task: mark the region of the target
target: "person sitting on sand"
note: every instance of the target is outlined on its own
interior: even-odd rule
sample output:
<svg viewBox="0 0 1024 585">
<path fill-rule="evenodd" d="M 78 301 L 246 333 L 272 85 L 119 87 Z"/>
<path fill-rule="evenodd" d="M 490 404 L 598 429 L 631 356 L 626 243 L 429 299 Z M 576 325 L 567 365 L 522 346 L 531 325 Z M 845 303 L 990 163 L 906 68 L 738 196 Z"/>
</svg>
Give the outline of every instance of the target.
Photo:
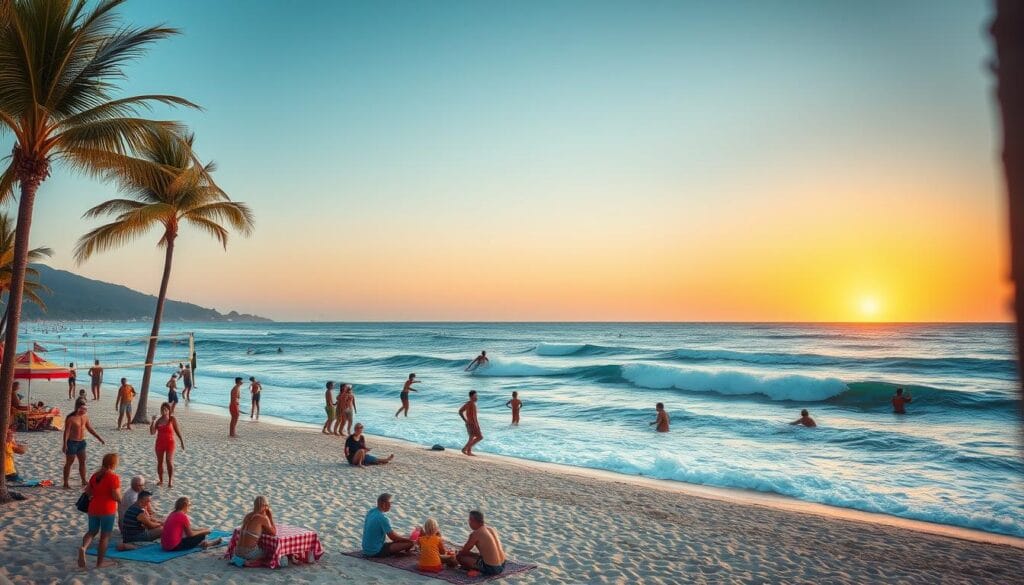
<svg viewBox="0 0 1024 585">
<path fill-rule="evenodd" d="M 205 539 L 211 532 L 210 528 L 192 529 L 191 520 L 187 513 L 191 510 L 191 504 L 188 497 L 179 497 L 175 503 L 174 510 L 165 520 L 161 537 L 161 546 L 164 551 L 180 551 L 189 550 L 197 547 L 206 548 L 219 545 L 222 541 L 221 537 L 211 540 Z"/>
<path fill-rule="evenodd" d="M 419 382 L 415 377 L 415 373 L 411 373 L 405 382 L 400 396 L 401 406 L 395 413 L 396 419 L 404 410 L 404 414 L 407 418 L 409 409 L 409 393 L 417 390 L 411 386 Z"/>
<path fill-rule="evenodd" d="M 485 525 L 483 513 L 477 510 L 471 510 L 468 522 L 472 531 L 466 543 L 457 554 L 457 560 L 459 564 L 470 572 L 469 576 L 473 577 L 479 575 L 492 576 L 501 574 L 505 568 L 506 558 L 500 538 L 496 530 L 489 526 Z M 472 552 L 473 548 L 477 549 L 478 553 Z"/>
<path fill-rule="evenodd" d="M 260 565 L 266 554 L 259 546 L 259 541 L 263 534 L 276 535 L 276 528 L 266 496 L 260 495 L 255 498 L 253 505 L 253 510 L 246 515 L 241 523 L 239 539 L 233 552 L 231 562 L 239 567 L 247 566 L 252 567 Z"/>
<path fill-rule="evenodd" d="M 506 407 L 512 410 L 512 426 L 518 426 L 520 421 L 520 410 L 522 406 L 522 402 L 518 397 L 518 392 L 513 390 L 511 399 L 506 403 Z"/>
<path fill-rule="evenodd" d="M 128 508 L 136 502 L 141 492 L 145 490 L 145 478 L 140 475 L 136 475 L 130 481 L 130 488 L 123 494 L 120 502 L 118 511 L 119 519 L 119 523 L 123 518 L 124 514 Z"/>
<path fill-rule="evenodd" d="M 660 402 L 656 404 L 656 420 L 650 423 L 649 426 L 657 425 L 656 428 L 657 432 L 669 432 L 670 428 L 670 419 L 668 414 L 664 409 L 664 404 Z"/>
<path fill-rule="evenodd" d="M 379 459 L 369 454 L 370 449 L 366 447 L 365 438 L 363 434 L 363 425 L 360 423 L 355 425 L 354 433 L 349 435 L 345 442 L 344 451 L 345 456 L 350 465 L 362 467 L 369 465 L 383 465 L 392 461 L 394 457 L 393 453 L 384 459 Z"/>
<path fill-rule="evenodd" d="M 484 439 L 478 422 L 476 405 L 477 399 L 477 393 L 474 389 L 469 392 L 469 400 L 462 406 L 458 412 L 466 426 L 468 437 L 466 445 L 461 449 L 462 453 L 468 456 L 473 456 L 472 447 Z"/>
<path fill-rule="evenodd" d="M 163 523 L 155 518 L 151 505 L 151 492 L 143 490 L 139 493 L 136 501 L 130 506 L 125 511 L 121 526 L 122 542 L 117 548 L 122 551 L 136 549 L 135 543 L 149 543 L 161 538 L 163 530 Z"/>
<path fill-rule="evenodd" d="M 86 446 L 85 433 L 87 432 L 94 436 L 101 444 L 105 445 L 105 441 L 96 432 L 93 428 L 87 414 L 87 406 L 84 400 L 76 403 L 76 410 L 65 419 L 62 451 L 65 456 L 65 464 L 63 470 L 63 488 L 69 489 L 69 475 L 72 464 L 77 457 L 82 485 L 86 486 Z"/>
<path fill-rule="evenodd" d="M 251 421 L 255 415 L 255 420 L 259 420 L 260 403 L 262 384 L 252 376 L 250 376 L 251 407 L 250 416 Z"/>
<path fill-rule="evenodd" d="M 332 394 L 334 386 L 334 382 L 329 380 L 326 384 L 325 401 L 325 410 L 327 418 L 322 429 L 322 434 L 331 434 L 334 425 L 335 413 L 335 402 Z"/>
<path fill-rule="evenodd" d="M 121 498 L 120 477 L 115 473 L 119 460 L 117 453 L 107 453 L 102 460 L 102 467 L 89 480 L 86 492 L 91 496 L 88 507 L 88 529 L 78 550 L 78 566 L 84 569 L 86 565 L 86 552 L 94 537 L 99 533 L 96 567 L 100 568 L 117 564 L 106 560 L 105 557 L 109 541 L 117 516 L 117 505 Z"/>
<path fill-rule="evenodd" d="M 424 523 L 420 534 L 416 542 L 419 548 L 420 554 L 417 570 L 432 573 L 440 573 L 446 565 L 453 568 L 457 565 L 453 554 L 445 549 L 443 536 L 441 535 L 437 521 L 429 517 Z"/>
<path fill-rule="evenodd" d="M 912 396 L 908 393 L 904 395 L 904 389 L 901 387 L 897 387 L 896 392 L 892 399 L 892 405 L 894 414 L 906 414 L 905 405 L 912 402 Z"/>
<path fill-rule="evenodd" d="M 813 418 L 810 417 L 807 409 L 803 409 L 801 412 L 801 417 L 795 421 L 792 422 L 791 425 L 802 425 L 809 428 L 812 428 L 817 426 Z"/>
<path fill-rule="evenodd" d="M 126 430 L 131 430 L 132 408 L 131 410 L 132 402 L 135 396 L 135 392 L 134 387 L 127 383 L 127 378 L 121 378 L 121 382 L 115 402 L 115 409 L 118 413 L 117 429 L 122 430 L 122 419 L 126 418 Z"/>
<path fill-rule="evenodd" d="M 378 496 L 376 506 L 368 511 L 365 517 L 364 522 L 362 541 L 362 551 L 365 557 L 388 557 L 406 553 L 416 544 L 411 540 L 398 534 L 393 530 L 390 520 L 386 514 L 391 508 L 391 494 L 384 493 Z"/>
<path fill-rule="evenodd" d="M 177 390 L 177 374 L 172 374 L 166 385 L 168 389 L 168 395 L 167 404 L 169 404 L 171 414 L 173 414 L 179 401 Z"/>
<path fill-rule="evenodd" d="M 25 412 L 29 410 L 29 406 L 22 403 L 21 400 L 21 396 L 18 392 L 21 384 L 15 380 L 12 384 L 10 413 L 12 417 L 17 412 Z"/>
<path fill-rule="evenodd" d="M 465 371 L 473 371 L 483 366 L 489 365 L 489 360 L 486 355 L 486 351 L 482 351 L 480 355 L 475 358 L 465 369 Z"/>
</svg>

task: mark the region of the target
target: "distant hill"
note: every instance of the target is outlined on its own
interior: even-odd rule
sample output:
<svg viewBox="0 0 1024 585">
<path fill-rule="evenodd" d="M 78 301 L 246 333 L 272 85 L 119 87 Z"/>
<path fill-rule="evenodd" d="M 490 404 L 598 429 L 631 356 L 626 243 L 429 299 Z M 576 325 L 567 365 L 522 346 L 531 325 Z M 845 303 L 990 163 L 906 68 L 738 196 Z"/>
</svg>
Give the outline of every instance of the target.
<svg viewBox="0 0 1024 585">
<path fill-rule="evenodd" d="M 43 313 L 34 303 L 24 302 L 22 320 L 151 320 L 156 306 L 156 297 L 138 292 L 123 286 L 86 278 L 67 271 L 54 269 L 45 265 L 32 265 L 39 273 L 39 281 L 52 291 L 40 294 L 47 306 L 47 311 Z M 163 321 L 271 321 L 265 318 L 233 311 L 223 314 L 213 309 L 201 307 L 197 305 L 168 299 L 165 305 Z"/>
</svg>

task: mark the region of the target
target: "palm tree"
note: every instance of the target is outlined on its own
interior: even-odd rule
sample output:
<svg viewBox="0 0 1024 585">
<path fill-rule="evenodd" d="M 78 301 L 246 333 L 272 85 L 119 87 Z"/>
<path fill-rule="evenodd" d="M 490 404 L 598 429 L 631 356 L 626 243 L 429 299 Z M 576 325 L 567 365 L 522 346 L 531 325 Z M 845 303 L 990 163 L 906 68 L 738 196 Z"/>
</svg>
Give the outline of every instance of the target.
<svg viewBox="0 0 1024 585">
<path fill-rule="evenodd" d="M 225 225 L 247 236 L 253 230 L 253 216 L 247 205 L 232 200 L 212 181 L 213 163 L 201 165 L 192 152 L 194 137 L 190 135 L 183 137 L 170 132 L 159 132 L 149 137 L 139 146 L 135 157 L 113 156 L 101 169 L 106 178 L 117 182 L 126 198 L 112 199 L 94 207 L 85 213 L 84 218 L 96 218 L 108 215 L 116 216 L 113 221 L 92 230 L 80 238 L 75 250 L 76 262 L 81 263 L 97 253 L 127 244 L 156 227 L 160 228 L 161 236 L 157 243 L 165 251 L 164 268 L 148 348 L 135 422 L 146 423 L 148 391 L 171 271 L 176 240 L 182 225 L 190 225 L 214 237 L 226 250 L 229 232 Z"/>
<path fill-rule="evenodd" d="M 14 254 L 15 228 L 15 221 L 7 214 L 3 212 L 0 216 L 0 298 L 9 293 L 12 273 L 12 266 Z M 45 291 L 49 292 L 47 288 L 38 282 L 38 272 L 29 266 L 26 270 L 27 276 L 32 276 L 35 280 L 25 280 L 23 293 L 25 298 L 45 310 L 47 305 L 38 294 Z M 28 262 L 37 262 L 52 255 L 53 251 L 47 247 L 34 248 L 28 252 Z M 0 319 L 0 332 L 4 329 L 9 316 L 10 304 L 5 307 L 3 315 Z"/>
<path fill-rule="evenodd" d="M 139 111 L 157 104 L 196 107 L 184 99 L 167 95 L 145 95 L 113 99 L 127 64 L 142 55 L 150 44 L 178 32 L 165 26 L 144 27 L 124 27 L 114 10 L 125 0 L 0 0 L 0 131 L 8 131 L 15 137 L 10 166 L 0 174 L 0 201 L 10 197 L 17 183 L 20 193 L 10 284 L 10 317 L 4 338 L 7 348 L 16 348 L 27 267 L 32 216 L 37 190 L 50 173 L 52 162 L 61 161 L 76 170 L 91 173 L 96 162 L 110 155 L 128 152 L 148 135 L 162 128 L 178 128 L 175 123 L 151 121 L 138 116 Z M 15 351 L 7 351 L 0 362 L 0 428 L 7 428 Z M 5 479 L 0 476 L 0 504 L 9 500 Z M 6 455 L 0 449 L 0 466 Z"/>
<path fill-rule="evenodd" d="M 1011 262 L 1013 278 L 1015 285 L 1015 304 L 1018 359 L 1018 368 L 1024 368 L 1024 288 L 1024 4 L 1016 0 L 997 0 L 996 5 L 996 15 L 991 28 L 995 46 L 997 89 L 997 96 L 1001 109 L 1003 133 L 1003 160 L 1009 206 L 1009 215 L 1011 238 Z M 1024 401 L 1020 401 L 1020 414 L 1024 418 Z M 1024 388 L 1020 394 L 1024 398 Z"/>
</svg>

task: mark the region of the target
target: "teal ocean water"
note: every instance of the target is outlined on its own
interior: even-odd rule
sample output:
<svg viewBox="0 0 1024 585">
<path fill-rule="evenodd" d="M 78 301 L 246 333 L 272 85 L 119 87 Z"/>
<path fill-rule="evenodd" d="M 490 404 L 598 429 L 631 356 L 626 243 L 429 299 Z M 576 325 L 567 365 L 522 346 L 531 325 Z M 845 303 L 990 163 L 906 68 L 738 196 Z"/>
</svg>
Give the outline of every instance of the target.
<svg viewBox="0 0 1024 585">
<path fill-rule="evenodd" d="M 1024 474 L 1012 333 L 1008 325 L 570 324 L 253 324 L 173 324 L 164 332 L 195 331 L 198 357 L 196 401 L 226 407 L 232 377 L 254 375 L 264 383 L 263 413 L 297 421 L 323 423 L 323 387 L 326 380 L 354 383 L 361 421 L 370 433 L 455 448 L 464 444 L 464 430 L 456 412 L 470 389 L 478 390 L 484 439 L 477 450 L 527 459 L 568 464 L 664 479 L 769 492 L 808 501 L 1024 537 Z M 51 359 L 89 363 L 95 353 L 107 363 L 142 362 L 143 346 L 137 343 L 70 344 L 61 352 L 61 343 L 148 335 L 146 324 L 74 324 L 59 334 L 31 326 L 30 336 L 52 345 Z M 402 382 L 411 371 L 422 379 L 408 418 L 394 419 Z M 660 400 L 672 416 L 672 433 L 659 435 L 647 427 Z M 914 395 L 907 416 L 892 415 L 889 399 L 898 384 Z M 505 403 L 515 389 L 524 402 L 522 426 L 512 429 Z M 471 374 L 463 368 L 481 350 L 487 350 L 492 365 Z M 820 426 L 812 430 L 788 425 L 807 407 Z M 157 361 L 184 358 L 182 346 L 162 344 Z M 172 369 L 159 367 L 154 380 L 158 398 Z M 140 370 L 111 371 L 108 380 L 125 375 L 138 386 Z"/>
</svg>

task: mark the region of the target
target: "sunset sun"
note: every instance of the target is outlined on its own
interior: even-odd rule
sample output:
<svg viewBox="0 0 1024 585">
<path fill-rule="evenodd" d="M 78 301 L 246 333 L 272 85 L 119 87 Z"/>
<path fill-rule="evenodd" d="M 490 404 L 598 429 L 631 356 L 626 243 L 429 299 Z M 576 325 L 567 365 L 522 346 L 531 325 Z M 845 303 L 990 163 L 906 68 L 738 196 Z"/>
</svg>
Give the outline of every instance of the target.
<svg viewBox="0 0 1024 585">
<path fill-rule="evenodd" d="M 859 304 L 859 313 L 861 317 L 866 320 L 873 320 L 878 318 L 881 308 L 880 301 L 875 297 L 871 296 L 867 296 L 860 299 Z"/>
</svg>

